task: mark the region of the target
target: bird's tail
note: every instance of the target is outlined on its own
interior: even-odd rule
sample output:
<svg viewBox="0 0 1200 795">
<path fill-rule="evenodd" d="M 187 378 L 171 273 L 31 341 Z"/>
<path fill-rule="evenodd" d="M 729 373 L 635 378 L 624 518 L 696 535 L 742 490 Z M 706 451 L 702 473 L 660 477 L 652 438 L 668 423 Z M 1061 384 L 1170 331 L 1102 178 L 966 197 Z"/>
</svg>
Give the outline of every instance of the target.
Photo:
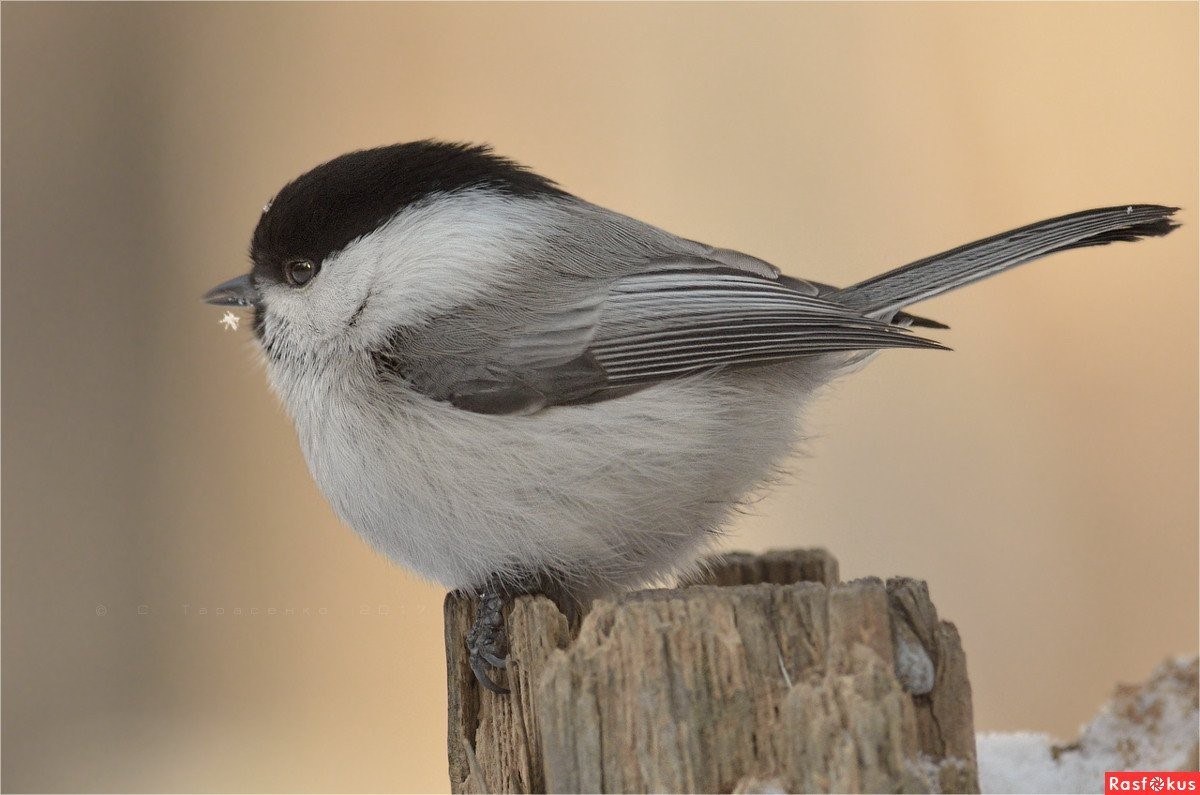
<svg viewBox="0 0 1200 795">
<path fill-rule="evenodd" d="M 840 290 L 831 299 L 875 317 L 890 317 L 902 308 L 1055 252 L 1119 241 L 1135 241 L 1145 237 L 1165 235 L 1178 226 L 1170 217 L 1178 208 L 1150 205 L 1128 205 L 1079 212 L 1035 223 L 925 258 Z"/>
</svg>

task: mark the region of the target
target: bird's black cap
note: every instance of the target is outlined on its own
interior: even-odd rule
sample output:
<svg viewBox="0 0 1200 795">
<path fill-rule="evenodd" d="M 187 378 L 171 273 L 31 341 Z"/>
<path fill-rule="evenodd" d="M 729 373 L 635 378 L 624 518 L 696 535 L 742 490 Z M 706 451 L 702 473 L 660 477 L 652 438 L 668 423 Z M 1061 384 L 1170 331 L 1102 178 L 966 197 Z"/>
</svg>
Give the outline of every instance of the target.
<svg viewBox="0 0 1200 795">
<path fill-rule="evenodd" d="M 489 146 L 423 140 L 348 153 L 318 166 L 284 186 L 266 208 L 254 232 L 250 251 L 256 279 L 281 281 L 283 264 L 300 259 L 320 262 L 376 228 L 403 209 L 434 195 L 485 186 L 504 194 L 516 196 L 566 195 L 555 183 L 506 158 L 493 154 Z"/>
</svg>

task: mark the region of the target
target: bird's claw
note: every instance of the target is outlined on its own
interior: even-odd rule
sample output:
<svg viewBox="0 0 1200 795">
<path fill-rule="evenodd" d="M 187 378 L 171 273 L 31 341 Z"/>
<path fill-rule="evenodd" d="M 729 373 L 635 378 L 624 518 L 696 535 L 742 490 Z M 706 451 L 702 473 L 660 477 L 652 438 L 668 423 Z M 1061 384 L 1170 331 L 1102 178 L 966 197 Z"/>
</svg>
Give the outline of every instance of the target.
<svg viewBox="0 0 1200 795">
<path fill-rule="evenodd" d="M 480 593 L 475 621 L 467 637 L 468 654 L 469 664 L 477 680 L 484 688 L 499 694 L 508 694 L 510 690 L 497 684 L 489 675 L 488 665 L 498 668 L 507 668 L 506 649 L 506 640 L 503 615 L 504 598 L 499 594 L 494 592 Z"/>
</svg>

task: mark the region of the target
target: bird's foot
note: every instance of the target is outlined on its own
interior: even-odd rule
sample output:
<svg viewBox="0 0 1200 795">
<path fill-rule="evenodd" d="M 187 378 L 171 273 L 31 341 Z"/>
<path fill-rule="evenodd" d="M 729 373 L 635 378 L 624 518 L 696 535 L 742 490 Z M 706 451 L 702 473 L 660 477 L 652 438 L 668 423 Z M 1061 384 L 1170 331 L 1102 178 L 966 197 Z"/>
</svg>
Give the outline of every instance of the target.
<svg viewBox="0 0 1200 795">
<path fill-rule="evenodd" d="M 548 571 L 521 576 L 509 575 L 503 578 L 499 575 L 491 576 L 477 593 L 477 605 L 475 621 L 467 636 L 468 658 L 469 664 L 479 684 L 486 689 L 499 694 L 508 694 L 510 690 L 497 684 L 488 673 L 490 668 L 507 668 L 507 639 L 503 611 L 507 603 L 518 595 L 541 594 L 551 599 L 568 619 L 570 626 L 577 627 L 581 612 L 580 602 L 563 584 L 563 579 Z"/>
<path fill-rule="evenodd" d="M 507 694 L 510 690 L 497 684 L 489 675 L 489 667 L 503 668 L 507 666 L 507 641 L 504 624 L 503 610 L 506 598 L 502 590 L 494 585 L 490 585 L 479 594 L 475 621 L 467 637 L 468 655 L 469 664 L 479 684 L 494 693 Z"/>
</svg>

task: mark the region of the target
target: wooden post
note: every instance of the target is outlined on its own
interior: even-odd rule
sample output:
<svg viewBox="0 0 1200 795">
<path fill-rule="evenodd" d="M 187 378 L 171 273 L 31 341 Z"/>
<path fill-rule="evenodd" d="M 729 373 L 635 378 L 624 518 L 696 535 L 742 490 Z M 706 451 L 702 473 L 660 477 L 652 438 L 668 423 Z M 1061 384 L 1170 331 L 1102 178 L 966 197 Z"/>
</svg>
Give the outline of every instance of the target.
<svg viewBox="0 0 1200 795">
<path fill-rule="evenodd" d="M 545 597 L 519 597 L 507 617 L 511 660 L 505 675 L 513 694 L 503 697 L 478 688 L 466 661 L 465 638 L 475 611 L 471 599 L 451 593 L 445 603 L 449 699 L 448 739 L 451 789 L 455 792 L 978 792 L 971 697 L 963 652 L 954 625 L 939 621 L 924 583 L 906 578 L 838 583 L 837 562 L 824 550 L 797 550 L 755 556 L 739 553 L 714 558 L 703 581 L 672 589 L 639 591 L 595 602 L 574 638 L 565 616 Z"/>
</svg>

